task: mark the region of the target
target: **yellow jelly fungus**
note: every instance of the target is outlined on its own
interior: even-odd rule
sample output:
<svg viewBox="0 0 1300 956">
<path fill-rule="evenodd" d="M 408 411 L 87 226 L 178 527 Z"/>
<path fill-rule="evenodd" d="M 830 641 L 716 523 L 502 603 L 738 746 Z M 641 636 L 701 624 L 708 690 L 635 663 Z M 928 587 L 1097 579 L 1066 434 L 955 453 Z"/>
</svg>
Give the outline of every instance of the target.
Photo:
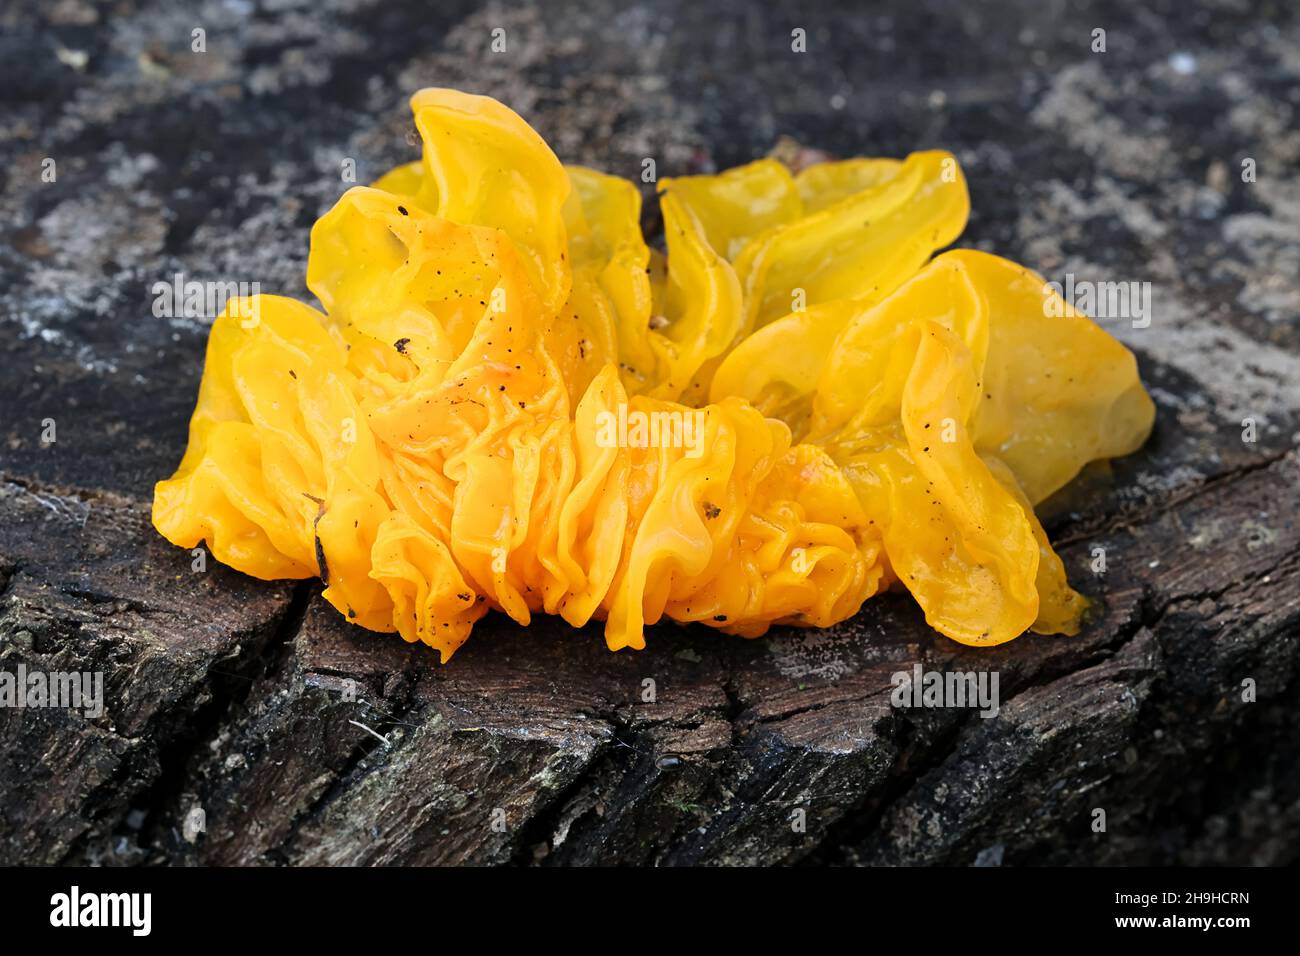
<svg viewBox="0 0 1300 956">
<path fill-rule="evenodd" d="M 212 328 L 187 451 L 175 476 L 157 485 L 152 520 L 165 538 L 187 549 L 205 541 L 217 560 L 262 579 L 321 577 L 326 599 L 356 624 L 434 646 L 446 661 L 490 608 L 526 625 L 538 611 L 578 625 L 603 618 L 609 648 L 644 647 L 644 627 L 666 617 L 754 637 L 774 622 L 825 627 L 850 617 L 876 592 L 898 580 L 916 597 L 932 627 L 965 644 L 1000 644 L 1026 631 L 1075 634 L 1086 602 L 1071 587 L 1032 509 L 1093 459 L 1129 454 L 1145 440 L 1155 414 L 1130 353 L 1027 270 L 993 255 L 963 250 L 933 255 L 958 237 L 968 216 L 968 191 L 955 158 L 943 152 L 827 163 L 794 174 L 770 158 L 715 175 L 665 179 L 659 186 L 666 252 L 651 250 L 640 233 L 641 194 L 631 182 L 561 163 L 518 115 L 489 98 L 429 88 L 411 99 L 423 157 L 345 195 L 313 228 L 306 281 L 325 311 L 273 295 L 231 302 Z"/>
</svg>

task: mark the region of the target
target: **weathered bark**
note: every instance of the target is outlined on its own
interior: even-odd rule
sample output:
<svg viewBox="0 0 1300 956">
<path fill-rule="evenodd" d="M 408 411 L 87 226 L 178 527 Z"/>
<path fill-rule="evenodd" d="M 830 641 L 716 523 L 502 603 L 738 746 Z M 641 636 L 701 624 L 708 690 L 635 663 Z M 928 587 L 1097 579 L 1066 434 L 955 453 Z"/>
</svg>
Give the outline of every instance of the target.
<svg viewBox="0 0 1300 956">
<path fill-rule="evenodd" d="M 1300 857 L 1300 461 L 1295 450 L 1300 369 L 1300 138 L 1291 119 L 1300 54 L 1295 16 L 1273 8 L 1270 22 L 1226 10 L 1157 21 L 1116 3 L 1060 15 L 1004 3 L 949 16 L 923 2 L 872 16 L 668 4 L 656 12 L 452 10 L 433 23 L 425 6 L 242 15 L 217 2 L 183 15 L 146 4 L 119 19 L 73 4 L 5 10 L 0 88 L 9 96 L 0 133 L 0 204 L 10 228 L 0 258 L 0 670 L 103 671 L 107 713 L 94 720 L 66 710 L 0 708 L 0 862 L 292 864 L 337 863 L 1288 863 Z M 996 649 L 966 649 L 931 632 L 906 594 L 873 599 L 855 619 L 823 632 L 781 629 L 755 642 L 675 626 L 652 629 L 646 652 L 608 654 L 599 632 L 544 619 L 525 630 L 490 615 L 447 667 L 426 649 L 352 628 L 319 599 L 314 583 L 259 583 L 168 546 L 148 525 L 151 486 L 178 462 L 201 365 L 206 323 L 153 316 L 151 284 L 182 270 L 188 278 L 245 281 L 300 296 L 307 225 L 341 190 L 340 161 L 355 156 L 361 182 L 406 157 L 404 95 L 432 82 L 497 94 L 531 118 L 565 158 L 632 175 L 653 155 L 663 175 L 735 163 L 768 150 L 781 133 L 837 153 L 893 153 L 944 144 L 967 164 L 975 215 L 966 239 L 1019 259 L 1050 276 L 1153 282 L 1151 327 L 1106 323 L 1137 351 L 1160 410 L 1156 434 L 1137 456 L 1087 472 L 1042 510 L 1076 586 L 1095 599 L 1096 616 L 1078 638 L 1025 637 Z M 1000 712 L 892 707 L 892 674 L 923 669 L 998 673 Z M 789 53 L 790 29 L 808 29 L 809 54 Z M 193 27 L 206 26 L 209 53 L 189 52 Z M 1108 29 L 1108 53 L 1089 52 L 1092 28 Z M 493 27 L 507 29 L 507 54 L 488 52 Z M 41 181 L 42 157 L 57 160 L 57 181 Z M 1257 181 L 1240 182 L 1242 159 L 1255 160 Z M 207 832 L 186 831 L 197 807 Z"/>
</svg>

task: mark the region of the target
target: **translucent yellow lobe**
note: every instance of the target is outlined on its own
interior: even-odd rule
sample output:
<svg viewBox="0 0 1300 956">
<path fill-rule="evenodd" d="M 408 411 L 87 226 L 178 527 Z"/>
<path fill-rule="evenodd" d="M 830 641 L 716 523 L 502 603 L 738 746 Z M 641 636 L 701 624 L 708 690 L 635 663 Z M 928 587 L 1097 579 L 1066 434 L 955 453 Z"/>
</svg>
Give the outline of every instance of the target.
<svg viewBox="0 0 1300 956">
<path fill-rule="evenodd" d="M 666 618 L 756 637 L 774 623 L 829 627 L 896 579 L 912 592 L 934 628 L 966 644 L 998 644 L 1024 632 L 1075 633 L 1084 607 L 1031 509 L 1093 459 L 1131 453 L 1148 435 L 1154 414 L 1129 352 L 1050 291 L 1039 276 L 993 255 L 959 250 L 930 258 L 962 232 L 970 206 L 957 160 L 943 152 L 826 163 L 794 174 L 771 158 L 714 175 L 666 179 L 659 185 L 665 252 L 652 250 L 641 235 L 641 194 L 633 183 L 580 167 L 564 167 L 522 118 L 492 99 L 430 88 L 411 98 L 423 156 L 344 196 L 313 227 L 306 281 L 325 311 L 272 295 L 234 301 L 213 325 L 187 450 L 176 475 L 156 485 L 153 523 L 170 541 L 189 549 L 204 541 L 218 560 L 261 579 L 321 577 L 325 598 L 353 622 L 436 647 L 446 661 L 490 608 L 527 625 L 535 613 L 557 614 L 576 627 L 601 618 L 610 648 L 644 647 L 644 627 Z"/>
</svg>

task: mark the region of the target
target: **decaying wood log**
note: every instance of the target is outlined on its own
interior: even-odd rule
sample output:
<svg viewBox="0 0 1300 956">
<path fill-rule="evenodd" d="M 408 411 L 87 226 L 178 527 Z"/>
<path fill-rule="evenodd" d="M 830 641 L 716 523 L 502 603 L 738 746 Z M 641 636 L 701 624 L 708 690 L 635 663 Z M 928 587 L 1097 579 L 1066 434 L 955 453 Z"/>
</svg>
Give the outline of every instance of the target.
<svg viewBox="0 0 1300 956">
<path fill-rule="evenodd" d="M 204 6 L 210 53 L 190 52 L 191 15 L 146 3 L 105 29 L 106 10 L 76 3 L 6 10 L 0 88 L 10 92 L 0 136 L 0 205 L 11 228 L 0 253 L 0 672 L 102 672 L 104 712 L 0 706 L 0 863 L 216 864 L 1285 863 L 1300 858 L 1300 456 L 1300 205 L 1300 140 L 1292 121 L 1300 32 L 1291 13 L 1272 23 L 1225 11 L 1153 22 L 1116 3 L 1060 17 L 1033 4 L 980 6 L 957 21 L 926 2 L 876 16 L 807 13 L 811 53 L 791 60 L 788 22 L 776 14 L 669 3 L 657 12 L 450 10 L 436 23 L 425 6 L 242 15 Z M 872 600 L 855 619 L 825 631 L 780 630 L 752 642 L 691 628 L 655 627 L 644 652 L 607 653 L 600 632 L 545 619 L 524 630 L 493 614 L 447 667 L 426 649 L 354 628 L 321 601 L 316 582 L 259 583 L 168 545 L 149 527 L 150 490 L 178 461 L 201 367 L 205 320 L 152 314 L 150 288 L 174 276 L 261 282 L 262 291 L 301 292 L 307 226 L 342 190 L 340 163 L 354 157 L 361 182 L 406 157 L 404 95 L 429 82 L 485 90 L 524 111 L 567 159 L 635 175 L 642 156 L 657 156 L 660 175 L 728 165 L 766 152 L 781 133 L 836 153 L 898 154 L 934 144 L 952 148 L 967 165 L 976 214 L 966 237 L 1056 276 L 1151 282 L 1151 323 L 1105 322 L 1136 351 L 1160 411 L 1156 434 L 1139 455 L 1089 470 L 1042 509 L 1075 584 L 1095 600 L 1096 615 L 1077 638 L 1028 636 L 994 649 L 966 649 L 931 632 L 905 593 Z M 896 673 L 996 674 L 998 709 L 895 706 Z M 494 60 L 487 39 L 500 24 L 517 52 Z M 1090 28 L 1108 25 L 1111 51 L 1090 53 Z"/>
</svg>

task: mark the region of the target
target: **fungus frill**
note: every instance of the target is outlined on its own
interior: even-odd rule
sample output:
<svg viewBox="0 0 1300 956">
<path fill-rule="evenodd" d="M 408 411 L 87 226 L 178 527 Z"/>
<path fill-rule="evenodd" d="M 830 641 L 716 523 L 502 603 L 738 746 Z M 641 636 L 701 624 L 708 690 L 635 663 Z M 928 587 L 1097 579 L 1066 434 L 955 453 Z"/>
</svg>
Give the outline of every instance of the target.
<svg viewBox="0 0 1300 956">
<path fill-rule="evenodd" d="M 640 233 L 640 194 L 631 182 L 560 162 L 527 123 L 493 99 L 431 88 L 412 97 L 423 157 L 347 194 L 313 226 L 306 282 L 324 311 L 276 295 L 231 302 L 212 328 L 187 451 L 175 476 L 156 485 L 153 523 L 169 541 L 190 549 L 205 540 L 217 560 L 260 579 L 322 577 L 327 601 L 359 625 L 434 646 L 446 661 L 490 608 L 526 625 L 535 613 L 557 614 L 575 626 L 603 618 L 609 648 L 644 647 L 644 627 L 665 617 L 755 637 L 774 623 L 829 627 L 897 580 L 914 595 L 934 628 L 965 644 L 998 644 L 1025 632 L 1076 633 L 1083 608 L 1032 509 L 1091 460 L 1131 453 L 1149 433 L 1154 413 L 1129 352 L 1025 269 L 992 255 L 962 250 L 933 255 L 958 237 L 969 213 L 966 186 L 955 158 L 940 151 L 826 163 L 795 173 L 770 158 L 715 175 L 664 179 L 659 187 L 666 251 L 651 250 Z M 673 423 L 660 431 L 609 427 L 627 421 Z"/>
</svg>

